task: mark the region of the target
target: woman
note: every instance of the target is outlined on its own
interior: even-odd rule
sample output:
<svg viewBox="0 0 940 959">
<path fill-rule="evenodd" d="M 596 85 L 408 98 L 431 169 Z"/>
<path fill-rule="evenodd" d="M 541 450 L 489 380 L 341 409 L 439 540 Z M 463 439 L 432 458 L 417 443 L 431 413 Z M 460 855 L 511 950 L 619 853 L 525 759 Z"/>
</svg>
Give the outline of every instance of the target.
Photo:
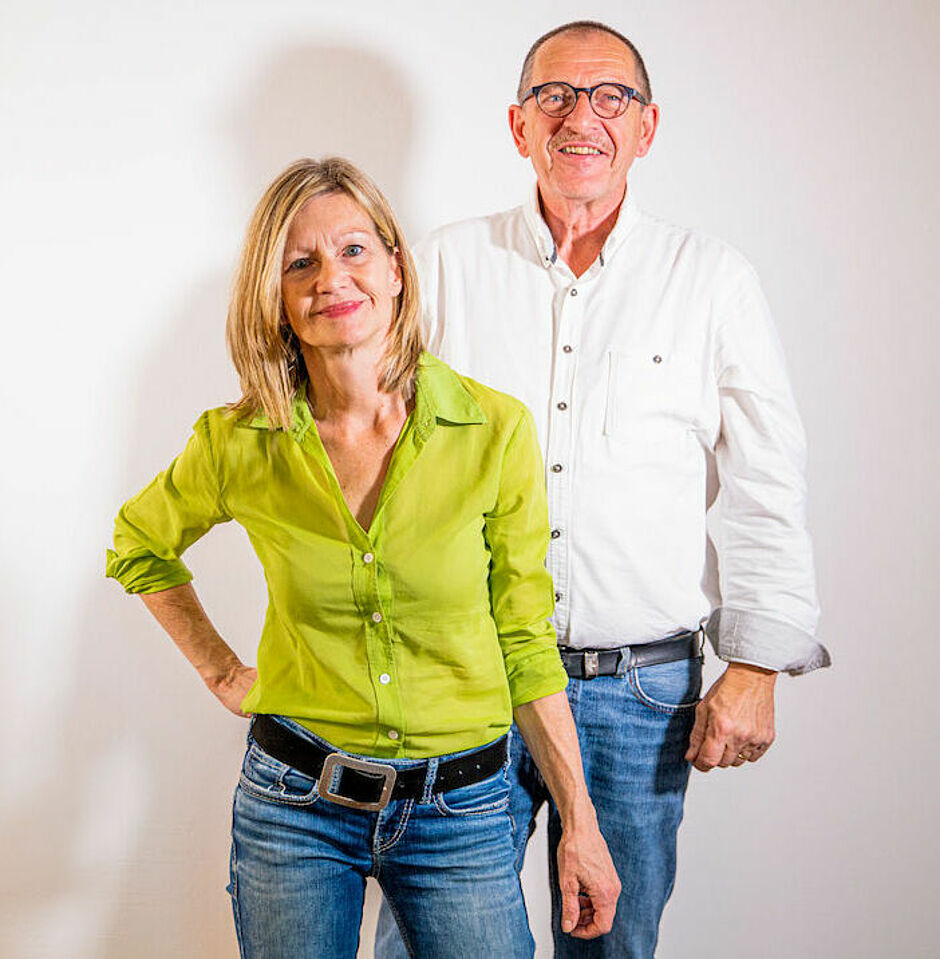
<svg viewBox="0 0 940 959">
<path fill-rule="evenodd" d="M 366 876 L 377 877 L 414 956 L 531 956 L 533 947 L 516 872 L 507 803 L 507 733 L 514 715 L 562 812 L 570 840 L 559 855 L 569 928 L 585 938 L 607 930 L 619 887 L 586 792 L 561 666 L 550 625 L 551 583 L 543 565 L 548 533 L 541 464 L 530 415 L 519 402 L 458 375 L 422 350 L 415 269 L 393 214 L 376 186 L 345 160 L 297 161 L 271 184 L 254 213 L 238 271 L 228 319 L 228 341 L 244 394 L 235 405 L 203 413 L 183 454 L 120 511 L 106 571 L 143 600 L 223 704 L 238 716 L 254 715 L 234 804 L 230 891 L 242 956 L 355 957 Z M 244 525 L 265 570 L 270 599 L 255 669 L 242 664 L 206 618 L 179 555 L 214 524 L 233 519 Z"/>
</svg>

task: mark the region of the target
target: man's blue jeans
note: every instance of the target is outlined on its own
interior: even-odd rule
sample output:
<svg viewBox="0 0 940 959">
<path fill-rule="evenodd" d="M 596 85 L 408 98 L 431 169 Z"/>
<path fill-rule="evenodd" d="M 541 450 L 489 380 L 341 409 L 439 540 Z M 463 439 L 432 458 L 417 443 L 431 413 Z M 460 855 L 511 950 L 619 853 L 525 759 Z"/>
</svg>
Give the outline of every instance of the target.
<svg viewBox="0 0 940 959">
<path fill-rule="evenodd" d="M 517 872 L 508 805 L 510 790 L 506 768 L 478 783 L 435 794 L 430 789 L 439 759 L 429 761 L 424 795 L 417 800 L 395 800 L 379 812 L 366 812 L 342 806 L 318 796 L 315 781 L 266 754 L 250 736 L 234 801 L 230 887 L 241 956 L 256 959 L 355 959 L 358 944 L 366 877 L 375 876 L 394 914 L 410 955 L 428 959 L 461 959 L 490 956 L 530 959 L 534 952 Z M 300 735 L 327 746 L 297 723 L 280 720 Z M 413 760 L 382 760 L 399 768 L 417 765 Z"/>
<path fill-rule="evenodd" d="M 510 775 L 512 790 L 510 807 L 514 822 L 517 866 L 520 870 L 536 814 L 544 802 L 549 802 L 548 832 L 555 956 L 561 959 L 612 957 L 619 959 L 652 959 L 655 950 L 661 914 L 673 887 L 676 865 L 676 837 L 681 818 L 690 765 L 684 760 L 701 686 L 701 659 L 624 670 L 620 676 L 569 680 L 568 696 L 577 727 L 588 788 L 623 887 L 611 933 L 594 940 L 578 940 L 561 932 L 555 850 L 560 836 L 559 818 L 520 735 L 514 729 Z M 406 954 L 385 906 L 379 915 L 375 959 L 398 959 Z"/>
</svg>

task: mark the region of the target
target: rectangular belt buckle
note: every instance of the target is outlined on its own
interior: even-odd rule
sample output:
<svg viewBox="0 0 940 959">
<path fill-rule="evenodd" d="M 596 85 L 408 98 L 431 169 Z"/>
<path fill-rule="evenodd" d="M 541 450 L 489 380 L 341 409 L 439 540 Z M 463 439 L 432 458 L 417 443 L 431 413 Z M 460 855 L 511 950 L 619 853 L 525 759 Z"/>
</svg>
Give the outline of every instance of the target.
<svg viewBox="0 0 940 959">
<path fill-rule="evenodd" d="M 392 766 L 351 757 L 333 752 L 325 758 L 317 786 L 317 792 L 323 798 L 341 805 L 365 811 L 380 811 L 388 805 L 397 776 L 397 770 Z M 340 766 L 385 778 L 379 799 L 373 802 L 364 802 L 355 800 L 330 791 L 329 785 L 332 780 L 333 771 L 336 766 Z"/>
<path fill-rule="evenodd" d="M 585 651 L 583 654 L 583 679 L 592 679 L 597 677 L 599 665 L 599 655 L 597 651 Z"/>
</svg>

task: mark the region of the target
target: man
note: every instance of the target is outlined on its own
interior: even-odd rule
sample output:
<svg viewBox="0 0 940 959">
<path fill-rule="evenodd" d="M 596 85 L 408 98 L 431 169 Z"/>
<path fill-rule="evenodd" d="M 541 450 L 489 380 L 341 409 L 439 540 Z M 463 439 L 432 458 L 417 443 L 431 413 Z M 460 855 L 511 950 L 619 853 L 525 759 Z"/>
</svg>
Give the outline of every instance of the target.
<svg viewBox="0 0 940 959">
<path fill-rule="evenodd" d="M 643 60 L 629 40 L 605 25 L 583 21 L 562 26 L 537 40 L 525 60 L 516 103 L 508 111 L 517 152 L 532 161 L 538 188 L 525 206 L 500 214 L 436 231 L 417 251 L 432 349 L 461 371 L 521 398 L 533 411 L 545 455 L 552 530 L 548 561 L 557 592 L 555 617 L 590 793 L 623 886 L 611 934 L 587 943 L 562 933 L 553 881 L 555 956 L 651 957 L 662 910 L 674 884 L 676 839 L 690 764 L 703 771 L 758 761 L 774 741 L 774 682 L 779 671 L 801 674 L 829 663 L 828 652 L 813 638 L 818 615 L 810 544 L 804 521 L 804 441 L 776 335 L 754 272 L 741 256 L 718 241 L 655 220 L 638 209 L 627 179 L 632 162 L 650 151 L 659 118 Z M 512 810 L 521 860 L 532 819 L 547 795 L 522 747 L 514 753 Z M 702 625 L 726 669 L 699 703 Z M 382 917 L 378 956 L 390 956 L 387 915 Z M 557 816 L 550 808 L 549 836 L 553 849 L 561 833 Z"/>
</svg>

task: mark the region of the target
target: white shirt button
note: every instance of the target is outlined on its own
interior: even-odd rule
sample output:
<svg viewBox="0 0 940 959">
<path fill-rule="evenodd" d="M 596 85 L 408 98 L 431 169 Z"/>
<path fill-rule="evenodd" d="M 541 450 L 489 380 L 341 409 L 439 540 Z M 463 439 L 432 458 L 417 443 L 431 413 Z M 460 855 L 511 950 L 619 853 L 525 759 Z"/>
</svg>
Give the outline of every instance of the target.
<svg viewBox="0 0 940 959">
<path fill-rule="evenodd" d="M 382 685 L 387 685 L 391 680 L 391 676 L 387 673 L 383 673 L 379 676 L 379 680 Z"/>
<path fill-rule="evenodd" d="M 383 618 L 381 612 L 375 611 L 372 615 L 372 620 L 376 623 L 380 623 Z"/>
<path fill-rule="evenodd" d="M 374 559 L 374 554 L 370 552 L 364 553 L 362 559 L 365 564 L 371 564 Z"/>
<path fill-rule="evenodd" d="M 570 292 L 571 297 L 572 296 L 577 296 L 578 292 L 577 288 L 573 288 Z"/>
<path fill-rule="evenodd" d="M 397 740 L 399 737 L 399 732 L 395 729 L 389 729 L 387 734 L 389 739 L 393 740 Z"/>
</svg>

